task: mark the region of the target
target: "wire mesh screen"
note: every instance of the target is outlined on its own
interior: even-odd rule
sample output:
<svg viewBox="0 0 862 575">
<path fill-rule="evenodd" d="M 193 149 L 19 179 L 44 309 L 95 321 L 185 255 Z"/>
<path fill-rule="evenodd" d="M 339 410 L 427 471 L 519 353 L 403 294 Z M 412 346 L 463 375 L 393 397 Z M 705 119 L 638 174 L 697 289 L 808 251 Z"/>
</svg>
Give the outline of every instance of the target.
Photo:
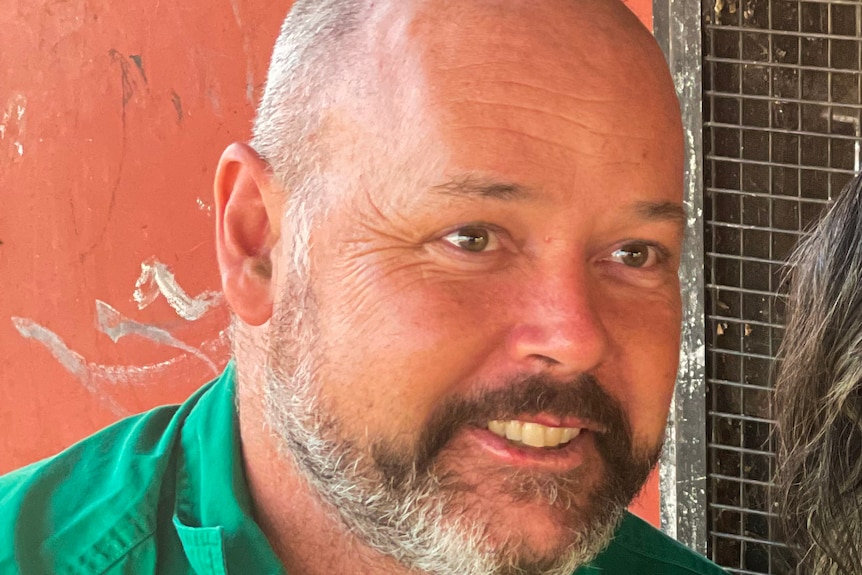
<svg viewBox="0 0 862 575">
<path fill-rule="evenodd" d="M 770 506 L 770 480 L 776 463 L 770 438 L 773 416 L 771 403 L 772 363 L 783 333 L 783 302 L 780 291 L 784 262 L 800 236 L 859 167 L 860 110 L 862 106 L 862 4 L 857 0 L 703 0 L 705 209 L 708 450 L 708 542 L 711 559 L 739 574 L 782 574 L 795 572 L 790 552 L 781 542 Z"/>
</svg>

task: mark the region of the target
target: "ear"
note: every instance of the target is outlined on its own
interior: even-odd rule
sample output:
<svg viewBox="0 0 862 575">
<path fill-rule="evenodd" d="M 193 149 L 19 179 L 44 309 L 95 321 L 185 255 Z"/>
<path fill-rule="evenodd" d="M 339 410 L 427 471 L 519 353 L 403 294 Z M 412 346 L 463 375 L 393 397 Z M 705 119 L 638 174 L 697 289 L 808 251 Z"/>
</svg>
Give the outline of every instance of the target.
<svg viewBox="0 0 862 575">
<path fill-rule="evenodd" d="M 259 325 L 270 319 L 273 303 L 273 250 L 279 238 L 282 209 L 286 192 L 277 186 L 269 165 L 249 145 L 234 142 L 223 152 L 218 165 L 214 184 L 217 252 L 223 291 L 230 306 L 243 322 L 252 325 Z"/>
</svg>

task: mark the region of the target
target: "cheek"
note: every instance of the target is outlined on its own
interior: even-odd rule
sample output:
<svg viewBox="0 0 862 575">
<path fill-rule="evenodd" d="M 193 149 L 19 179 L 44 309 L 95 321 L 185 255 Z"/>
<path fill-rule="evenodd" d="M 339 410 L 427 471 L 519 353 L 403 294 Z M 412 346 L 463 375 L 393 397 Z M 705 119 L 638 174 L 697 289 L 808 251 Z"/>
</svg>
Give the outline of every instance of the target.
<svg viewBox="0 0 862 575">
<path fill-rule="evenodd" d="M 628 414 L 635 434 L 651 442 L 657 441 L 663 434 L 667 419 L 667 414 L 673 393 L 679 359 L 680 317 L 679 298 L 671 296 L 666 298 L 643 302 L 637 309 L 628 309 L 627 313 L 614 313 L 615 327 L 607 328 L 613 339 L 612 352 L 609 364 L 614 374 L 607 376 L 616 388 L 614 392 Z"/>
<path fill-rule="evenodd" d="M 363 424 L 372 419 L 380 420 L 380 424 L 404 430 L 417 427 L 455 388 L 471 380 L 471 375 L 493 347 L 495 327 L 489 321 L 492 298 L 470 289 L 432 280 L 406 281 L 402 277 L 388 281 L 384 280 L 360 286 L 354 285 L 322 291 L 320 298 L 319 340 L 325 347 L 318 383 L 328 402 L 342 413 L 362 414 Z M 351 289 L 364 289 L 366 293 L 349 295 Z"/>
</svg>

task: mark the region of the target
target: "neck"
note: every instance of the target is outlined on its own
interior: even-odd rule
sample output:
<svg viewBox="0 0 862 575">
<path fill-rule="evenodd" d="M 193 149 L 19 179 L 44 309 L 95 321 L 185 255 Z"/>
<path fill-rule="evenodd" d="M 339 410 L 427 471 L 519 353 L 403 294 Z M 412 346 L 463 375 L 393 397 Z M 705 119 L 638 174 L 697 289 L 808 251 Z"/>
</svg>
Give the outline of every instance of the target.
<svg viewBox="0 0 862 575">
<path fill-rule="evenodd" d="M 263 404 L 260 394 L 252 391 L 248 384 L 239 384 L 240 426 L 244 464 L 250 494 L 253 502 L 255 519 L 288 573 L 300 573 L 306 575 L 326 575 L 337 572 L 352 573 L 358 575 L 405 575 L 408 571 L 394 560 L 372 551 L 348 532 L 333 508 L 323 501 L 297 470 L 291 458 L 283 454 L 279 448 L 278 441 L 265 423 Z"/>
</svg>

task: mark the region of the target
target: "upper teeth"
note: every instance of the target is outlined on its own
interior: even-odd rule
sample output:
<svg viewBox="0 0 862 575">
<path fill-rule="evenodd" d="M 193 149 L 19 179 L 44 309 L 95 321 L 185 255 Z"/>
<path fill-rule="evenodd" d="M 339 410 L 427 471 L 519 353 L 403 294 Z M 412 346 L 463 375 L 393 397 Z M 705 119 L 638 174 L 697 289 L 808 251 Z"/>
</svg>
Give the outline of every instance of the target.
<svg viewBox="0 0 862 575">
<path fill-rule="evenodd" d="M 579 435 L 581 430 L 577 428 L 557 427 L 549 427 L 537 423 L 514 420 L 493 420 L 488 422 L 488 429 L 493 433 L 501 437 L 533 447 L 554 447 L 567 443 Z"/>
</svg>

